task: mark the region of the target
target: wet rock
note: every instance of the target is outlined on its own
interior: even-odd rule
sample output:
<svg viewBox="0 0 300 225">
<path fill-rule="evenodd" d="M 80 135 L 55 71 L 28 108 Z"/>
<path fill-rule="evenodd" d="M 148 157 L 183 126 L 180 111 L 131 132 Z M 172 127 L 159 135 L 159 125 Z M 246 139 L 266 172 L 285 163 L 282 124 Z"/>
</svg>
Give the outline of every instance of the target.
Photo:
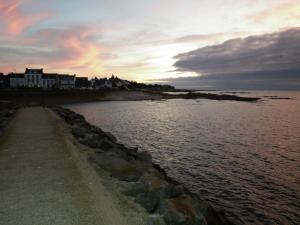
<svg viewBox="0 0 300 225">
<path fill-rule="evenodd" d="M 119 156 L 112 152 L 106 152 L 98 156 L 96 156 L 95 161 L 96 161 L 98 166 L 107 171 L 114 177 L 120 180 L 124 181 L 135 182 L 139 180 L 139 179 L 143 174 L 143 169 L 135 165 L 134 162 L 129 162 L 119 157 Z"/>
<path fill-rule="evenodd" d="M 136 153 L 136 157 L 137 159 L 147 163 L 150 164 L 152 163 L 152 157 L 148 152 L 144 151 L 139 151 Z"/>
<path fill-rule="evenodd" d="M 101 143 L 99 147 L 103 149 L 109 149 L 113 148 L 114 144 L 109 140 L 107 138 L 103 138 L 101 141 Z"/>
<path fill-rule="evenodd" d="M 82 127 L 77 125 L 73 125 L 71 128 L 71 131 L 72 133 L 75 137 L 84 138 L 88 131 Z"/>
<path fill-rule="evenodd" d="M 170 198 L 174 198 L 179 196 L 183 194 L 184 194 L 184 187 L 181 185 L 176 185 L 170 184 L 168 187 L 167 191 L 166 189 L 167 193 L 167 197 Z"/>
<path fill-rule="evenodd" d="M 158 192 L 152 191 L 150 192 L 140 193 L 136 198 L 136 202 L 137 202 L 142 206 L 150 213 L 155 212 L 155 211 L 158 207 L 160 203 L 160 194 Z"/>
<path fill-rule="evenodd" d="M 194 206 L 193 201 L 193 200 L 190 196 L 184 195 L 176 198 L 168 199 L 164 200 L 160 206 L 159 210 L 167 224 L 174 225 L 206 225 L 207 223 L 204 216 L 198 208 Z"/>
<path fill-rule="evenodd" d="M 92 148 L 100 148 L 100 147 L 102 143 L 102 142 L 97 135 L 91 134 L 87 133 L 89 134 L 87 134 L 83 137 L 78 139 L 80 143 L 88 146 Z"/>
<path fill-rule="evenodd" d="M 106 135 L 111 141 L 116 143 L 117 142 L 117 138 L 112 134 L 109 132 L 105 132 Z"/>
<path fill-rule="evenodd" d="M 150 215 L 147 220 L 146 223 L 146 225 L 166 225 L 166 224 L 161 215 L 157 214 L 150 214 Z"/>
</svg>

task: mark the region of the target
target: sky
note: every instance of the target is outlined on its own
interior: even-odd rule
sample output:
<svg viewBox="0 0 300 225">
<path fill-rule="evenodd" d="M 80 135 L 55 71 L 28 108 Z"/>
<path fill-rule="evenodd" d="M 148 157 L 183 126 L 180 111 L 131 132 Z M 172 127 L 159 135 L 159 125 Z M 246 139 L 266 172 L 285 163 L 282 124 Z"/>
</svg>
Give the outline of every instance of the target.
<svg viewBox="0 0 300 225">
<path fill-rule="evenodd" d="M 164 81 L 174 83 L 199 81 L 199 83 L 208 88 L 225 85 L 224 81 L 235 83 L 239 85 L 236 81 L 253 79 L 265 83 L 271 78 L 285 85 L 292 82 L 294 87 L 300 87 L 300 80 L 299 76 L 300 66 L 299 58 L 300 54 L 300 0 L 142 0 L 82 0 L 72 1 L 50 0 L 0 0 L 0 71 L 5 73 L 12 72 L 23 72 L 26 67 L 35 68 L 43 68 L 48 72 L 68 73 L 92 77 L 96 76 L 102 77 L 114 74 L 126 79 L 144 82 Z"/>
</svg>

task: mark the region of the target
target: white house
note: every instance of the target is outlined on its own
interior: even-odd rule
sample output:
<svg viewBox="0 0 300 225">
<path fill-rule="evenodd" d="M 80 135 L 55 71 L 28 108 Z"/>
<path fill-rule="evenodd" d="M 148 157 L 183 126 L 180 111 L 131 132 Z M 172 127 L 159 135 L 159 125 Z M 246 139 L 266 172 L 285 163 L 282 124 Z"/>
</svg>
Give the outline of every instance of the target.
<svg viewBox="0 0 300 225">
<path fill-rule="evenodd" d="M 28 87 L 41 87 L 43 86 L 42 79 L 43 73 L 43 69 L 30 69 L 26 68 L 24 75 L 25 81 L 25 86 Z"/>
<path fill-rule="evenodd" d="M 9 74 L 9 79 L 10 87 L 37 87 L 47 89 L 57 88 L 62 89 L 71 89 L 75 88 L 75 75 L 65 75 L 67 74 L 62 75 L 54 73 L 45 73 L 44 74 L 43 69 L 29 69 L 27 67 L 24 74 L 18 73 L 13 73 Z"/>
</svg>

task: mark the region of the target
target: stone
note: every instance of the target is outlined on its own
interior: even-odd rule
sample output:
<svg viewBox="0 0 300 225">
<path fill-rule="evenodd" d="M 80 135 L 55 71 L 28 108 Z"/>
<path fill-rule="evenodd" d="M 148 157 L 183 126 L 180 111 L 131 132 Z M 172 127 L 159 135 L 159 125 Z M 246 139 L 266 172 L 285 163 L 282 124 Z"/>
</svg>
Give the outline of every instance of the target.
<svg viewBox="0 0 300 225">
<path fill-rule="evenodd" d="M 87 133 L 87 130 L 77 125 L 73 125 L 71 128 L 71 130 L 72 134 L 76 137 L 84 138 Z"/>
<path fill-rule="evenodd" d="M 186 195 L 183 195 L 177 198 L 165 199 L 160 206 L 159 211 L 163 216 L 163 217 L 167 224 L 178 225 L 184 224 L 189 225 L 207 225 L 207 223 L 205 217 L 204 217 L 202 212 L 199 208 L 194 205 L 193 200 L 190 196 Z"/>
<path fill-rule="evenodd" d="M 105 150 L 107 150 L 113 148 L 114 144 L 109 140 L 107 138 L 103 138 L 101 141 L 101 143 L 99 147 Z"/>
<path fill-rule="evenodd" d="M 106 152 L 96 156 L 95 160 L 98 166 L 99 166 L 103 169 L 111 173 L 112 176 L 118 179 L 123 181 L 134 182 L 138 181 L 143 174 L 144 173 L 142 168 L 138 167 L 134 162 L 130 162 L 123 159 L 115 153 L 113 152 Z"/>
<path fill-rule="evenodd" d="M 146 221 L 146 225 L 166 225 L 165 221 L 164 220 L 161 215 L 157 214 L 150 214 Z"/>
<path fill-rule="evenodd" d="M 148 152 L 144 151 L 138 151 L 136 155 L 136 157 L 137 159 L 150 164 L 152 163 L 152 157 Z"/>
<path fill-rule="evenodd" d="M 179 196 L 183 194 L 184 194 L 184 187 L 181 185 L 177 185 L 169 184 L 168 188 L 167 189 L 167 196 L 170 198 L 174 198 Z"/>
<path fill-rule="evenodd" d="M 137 202 L 143 207 L 150 213 L 156 212 L 154 211 L 159 207 L 160 201 L 160 196 L 158 192 L 153 191 L 151 192 L 140 193 L 136 198 L 136 202 Z"/>
<path fill-rule="evenodd" d="M 117 139 L 114 135 L 109 132 L 105 132 L 106 135 L 110 140 L 111 141 L 115 143 L 117 143 Z"/>
</svg>

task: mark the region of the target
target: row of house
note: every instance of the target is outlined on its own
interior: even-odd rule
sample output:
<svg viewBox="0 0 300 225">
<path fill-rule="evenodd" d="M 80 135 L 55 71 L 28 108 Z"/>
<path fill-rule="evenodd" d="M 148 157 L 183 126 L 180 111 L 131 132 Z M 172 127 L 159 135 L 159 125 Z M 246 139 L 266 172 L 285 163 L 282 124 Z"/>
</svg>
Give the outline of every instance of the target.
<svg viewBox="0 0 300 225">
<path fill-rule="evenodd" d="M 11 73 L 7 75 L 9 80 L 9 86 L 12 88 L 27 87 L 32 88 L 34 87 L 48 89 L 54 88 L 65 89 L 70 89 L 75 88 L 75 84 L 76 76 L 74 75 L 61 74 L 51 73 L 45 73 L 44 74 L 43 69 L 30 69 L 26 68 L 25 73 Z"/>
<path fill-rule="evenodd" d="M 25 73 L 10 73 L 7 75 L 0 73 L 0 88 L 10 87 L 11 88 L 32 88 L 55 89 L 90 89 L 97 90 L 107 88 L 132 89 L 143 89 L 170 88 L 174 87 L 167 85 L 154 85 L 139 83 L 133 81 L 129 81 L 121 79 L 113 75 L 109 78 L 94 78 L 90 80 L 86 77 L 76 77 L 76 75 L 61 74 L 53 73 L 44 73 L 43 69 L 32 69 L 26 68 Z"/>
</svg>

